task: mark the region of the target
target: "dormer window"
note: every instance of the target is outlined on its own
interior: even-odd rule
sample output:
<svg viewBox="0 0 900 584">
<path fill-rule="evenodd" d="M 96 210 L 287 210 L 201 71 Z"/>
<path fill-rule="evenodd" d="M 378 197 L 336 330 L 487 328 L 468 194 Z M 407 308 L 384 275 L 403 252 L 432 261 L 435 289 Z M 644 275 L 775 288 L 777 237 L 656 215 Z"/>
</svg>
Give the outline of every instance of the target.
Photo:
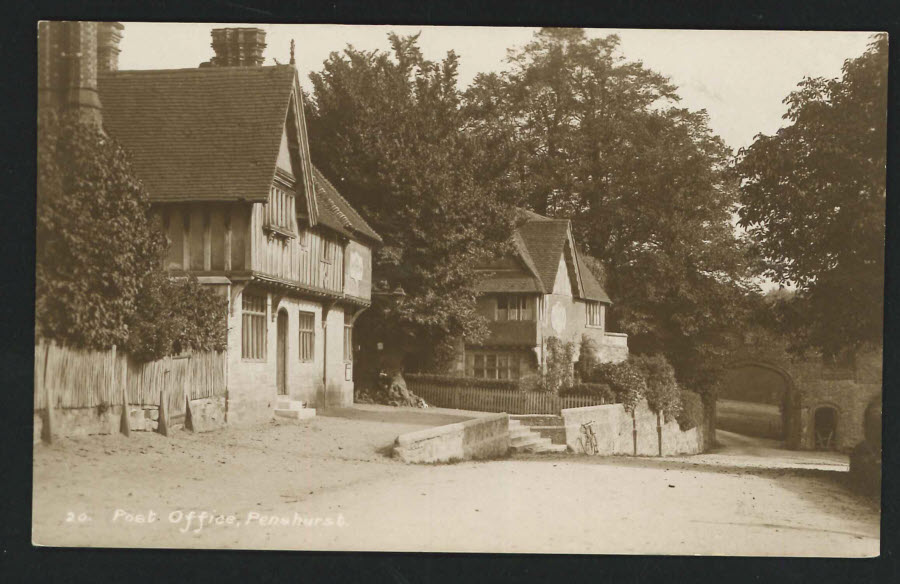
<svg viewBox="0 0 900 584">
<path fill-rule="evenodd" d="M 268 201 L 265 211 L 265 223 L 264 228 L 271 234 L 286 237 L 295 237 L 298 232 L 296 217 L 295 193 L 292 187 L 281 181 L 276 181 L 271 187 Z"/>
</svg>

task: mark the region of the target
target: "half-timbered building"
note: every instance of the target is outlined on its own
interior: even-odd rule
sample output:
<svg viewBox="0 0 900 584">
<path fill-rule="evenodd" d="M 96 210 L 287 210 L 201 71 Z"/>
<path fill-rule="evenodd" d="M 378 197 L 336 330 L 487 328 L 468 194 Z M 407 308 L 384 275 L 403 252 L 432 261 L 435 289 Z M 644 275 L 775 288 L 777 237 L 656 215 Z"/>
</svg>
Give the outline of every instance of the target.
<svg viewBox="0 0 900 584">
<path fill-rule="evenodd" d="M 274 410 L 352 402 L 353 322 L 371 304 L 371 250 L 381 242 L 378 235 L 311 163 L 298 73 L 293 64 L 262 67 L 265 33 L 260 29 L 218 29 L 213 31 L 214 58 L 194 69 L 120 71 L 108 66 L 97 77 L 104 129 L 130 152 L 135 171 L 151 196 L 153 212 L 169 243 L 166 265 L 172 275 L 191 274 L 228 297 L 228 422 L 255 421 L 272 416 Z"/>
</svg>

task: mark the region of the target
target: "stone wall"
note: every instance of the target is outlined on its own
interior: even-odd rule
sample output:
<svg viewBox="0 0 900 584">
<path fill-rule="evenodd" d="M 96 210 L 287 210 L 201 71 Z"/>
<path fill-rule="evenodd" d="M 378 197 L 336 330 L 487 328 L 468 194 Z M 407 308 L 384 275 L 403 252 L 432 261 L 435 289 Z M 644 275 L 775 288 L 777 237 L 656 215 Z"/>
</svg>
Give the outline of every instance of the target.
<svg viewBox="0 0 900 584">
<path fill-rule="evenodd" d="M 837 425 L 832 448 L 847 452 L 862 441 L 864 413 L 867 406 L 882 391 L 882 350 L 865 351 L 856 355 L 854 365 L 842 368 L 827 365 L 818 355 L 812 355 L 802 359 L 789 357 L 787 352 L 778 347 L 765 349 L 750 347 L 738 354 L 743 355 L 732 370 L 744 371 L 757 367 L 768 368 L 783 378 L 788 404 L 785 429 L 786 443 L 789 448 L 816 449 L 815 413 L 821 408 L 834 408 L 837 414 Z M 728 396 L 728 387 L 722 392 Z"/>
<path fill-rule="evenodd" d="M 497 414 L 400 435 L 396 440 L 394 448 L 394 456 L 406 463 L 427 463 L 490 458 L 506 455 L 509 449 L 508 414 Z"/>
<path fill-rule="evenodd" d="M 627 342 L 627 334 L 606 332 L 603 336 L 603 340 L 599 347 L 598 353 L 598 357 L 601 362 L 606 362 L 617 363 L 627 360 L 629 353 Z"/>
<path fill-rule="evenodd" d="M 814 420 L 816 411 L 820 408 L 831 407 L 837 411 L 837 426 L 834 439 L 834 446 L 837 450 L 848 452 L 864 439 L 864 420 L 866 407 L 881 391 L 881 383 L 859 383 L 854 380 L 819 380 L 804 380 L 800 384 L 801 399 L 800 420 L 801 441 L 799 446 L 804 449 L 816 449 Z"/>
<path fill-rule="evenodd" d="M 562 410 L 568 448 L 574 453 L 584 453 L 582 425 L 592 421 L 599 455 L 633 455 L 635 451 L 634 429 L 637 429 L 637 456 L 659 456 L 659 434 L 657 428 L 657 415 L 648 408 L 646 400 L 642 400 L 635 409 L 634 416 L 627 412 L 622 404 L 616 404 L 567 409 Z M 667 456 L 681 454 L 696 454 L 704 451 L 706 446 L 706 438 L 701 426 L 682 431 L 675 420 L 662 422 L 662 455 Z"/>
<path fill-rule="evenodd" d="M 53 410 L 51 425 L 53 437 L 68 437 L 112 434 L 120 432 L 122 413 L 122 406 L 116 405 L 106 407 L 78 408 Z M 158 424 L 158 406 L 151 406 L 129 405 L 128 410 L 129 430 L 134 431 L 156 431 Z M 47 414 L 45 410 L 34 411 L 34 443 L 40 441 Z"/>
</svg>

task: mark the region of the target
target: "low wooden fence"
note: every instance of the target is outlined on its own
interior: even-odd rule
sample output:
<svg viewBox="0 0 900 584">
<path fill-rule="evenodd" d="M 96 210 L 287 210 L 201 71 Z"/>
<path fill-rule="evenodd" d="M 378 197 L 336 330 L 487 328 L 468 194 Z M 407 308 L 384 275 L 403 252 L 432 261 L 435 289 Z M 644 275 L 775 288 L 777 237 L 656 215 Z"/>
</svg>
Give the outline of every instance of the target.
<svg viewBox="0 0 900 584">
<path fill-rule="evenodd" d="M 607 404 L 606 400 L 589 396 L 577 396 L 563 397 L 543 392 L 527 392 L 515 389 L 484 388 L 465 384 L 455 385 L 445 382 L 422 381 L 411 376 L 406 378 L 407 388 L 433 406 L 467 410 L 515 414 L 547 414 L 558 415 L 564 409 Z"/>
<path fill-rule="evenodd" d="M 46 409 L 49 403 L 53 409 L 70 409 L 120 405 L 127 400 L 128 405 L 159 406 L 162 395 L 172 415 L 184 414 L 186 398 L 190 400 L 225 395 L 225 352 L 195 353 L 138 364 L 126 354 L 113 349 L 106 351 L 94 351 L 69 348 L 42 339 L 35 345 L 34 379 L 34 411 Z"/>
</svg>

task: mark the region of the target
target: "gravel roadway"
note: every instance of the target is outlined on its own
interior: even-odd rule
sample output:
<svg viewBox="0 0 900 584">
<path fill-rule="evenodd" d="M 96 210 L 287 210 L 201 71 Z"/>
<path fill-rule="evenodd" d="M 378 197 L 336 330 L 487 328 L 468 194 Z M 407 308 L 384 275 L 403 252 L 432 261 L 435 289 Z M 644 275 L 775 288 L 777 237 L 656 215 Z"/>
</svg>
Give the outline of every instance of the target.
<svg viewBox="0 0 900 584">
<path fill-rule="evenodd" d="M 845 458 L 781 451 L 776 444 L 719 432 L 724 449 L 694 457 L 646 458 L 529 455 L 500 460 L 442 465 L 404 465 L 386 456 L 397 434 L 462 419 L 469 413 L 452 411 L 407 412 L 369 406 L 303 421 L 227 429 L 200 435 L 177 431 L 170 439 L 151 433 L 62 439 L 34 448 L 33 540 L 37 545 L 62 546 L 543 553 L 822 556 L 858 557 L 879 555 L 879 504 L 848 491 Z"/>
</svg>

